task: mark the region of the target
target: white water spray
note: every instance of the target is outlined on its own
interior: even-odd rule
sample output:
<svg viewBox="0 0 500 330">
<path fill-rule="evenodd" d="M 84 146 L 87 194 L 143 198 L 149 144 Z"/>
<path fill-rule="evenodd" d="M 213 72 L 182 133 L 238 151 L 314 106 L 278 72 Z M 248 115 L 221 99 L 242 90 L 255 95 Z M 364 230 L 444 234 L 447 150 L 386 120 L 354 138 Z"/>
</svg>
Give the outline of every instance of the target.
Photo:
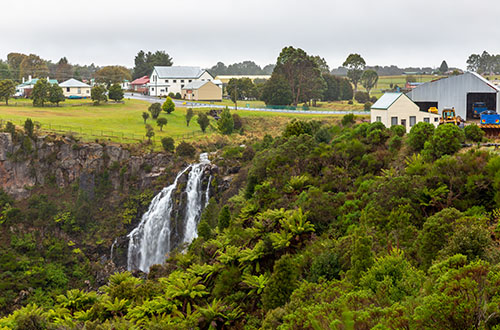
<svg viewBox="0 0 500 330">
<path fill-rule="evenodd" d="M 207 192 L 203 195 L 202 186 L 203 176 L 207 167 L 210 163 L 208 159 L 208 155 L 204 153 L 200 155 L 200 162 L 196 164 L 190 165 L 179 173 L 172 184 L 164 189 L 154 197 L 147 211 L 142 217 L 141 221 L 137 227 L 128 235 L 129 241 L 127 264 L 128 270 L 139 269 L 144 272 L 148 272 L 151 265 L 163 263 L 168 253 L 177 247 L 172 244 L 172 236 L 179 235 L 183 239 L 178 243 L 185 244 L 190 244 L 197 236 L 197 227 L 202 211 L 206 204 L 203 200 L 204 195 L 208 196 Z M 172 212 L 177 201 L 174 196 L 180 178 L 189 171 L 185 192 L 187 197 L 183 219 L 176 219 Z M 183 225 L 183 232 L 176 233 L 175 221 L 182 221 Z"/>
</svg>

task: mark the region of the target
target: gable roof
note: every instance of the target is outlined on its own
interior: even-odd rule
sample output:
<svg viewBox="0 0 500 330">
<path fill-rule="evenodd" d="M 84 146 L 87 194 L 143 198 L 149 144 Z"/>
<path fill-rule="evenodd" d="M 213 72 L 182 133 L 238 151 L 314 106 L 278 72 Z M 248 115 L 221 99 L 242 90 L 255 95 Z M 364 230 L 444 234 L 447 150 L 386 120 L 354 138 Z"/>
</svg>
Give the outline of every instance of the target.
<svg viewBox="0 0 500 330">
<path fill-rule="evenodd" d="M 34 78 L 30 80 L 20 84 L 21 85 L 17 85 L 18 88 L 21 88 L 26 86 L 35 85 L 39 78 Z M 55 79 L 50 79 L 47 81 L 51 84 L 58 84 L 58 81 Z M 41 78 L 44 79 L 46 78 Z"/>
<path fill-rule="evenodd" d="M 199 68 L 201 67 L 187 66 L 155 66 L 154 69 L 157 73 L 160 78 L 183 79 L 181 78 L 199 78 L 206 70 Z"/>
<path fill-rule="evenodd" d="M 200 88 L 206 84 L 206 83 L 210 83 L 207 81 L 194 81 L 184 86 L 182 89 L 185 89 L 196 90 Z"/>
<path fill-rule="evenodd" d="M 474 76 L 482 81 L 496 91 L 500 91 L 500 88 L 493 84 L 489 81 L 479 74 L 475 72 L 467 72 L 463 74 L 470 74 L 474 75 Z"/>
<path fill-rule="evenodd" d="M 65 81 L 58 85 L 61 87 L 91 87 L 91 86 L 87 84 L 72 78 Z"/>
<path fill-rule="evenodd" d="M 131 85 L 141 85 L 146 84 L 150 82 L 150 79 L 147 75 L 136 79 L 131 82 Z"/>
<path fill-rule="evenodd" d="M 377 109 L 386 110 L 398 99 L 403 95 L 405 95 L 402 93 L 384 93 L 377 101 L 373 104 L 371 108 L 373 109 Z"/>
</svg>

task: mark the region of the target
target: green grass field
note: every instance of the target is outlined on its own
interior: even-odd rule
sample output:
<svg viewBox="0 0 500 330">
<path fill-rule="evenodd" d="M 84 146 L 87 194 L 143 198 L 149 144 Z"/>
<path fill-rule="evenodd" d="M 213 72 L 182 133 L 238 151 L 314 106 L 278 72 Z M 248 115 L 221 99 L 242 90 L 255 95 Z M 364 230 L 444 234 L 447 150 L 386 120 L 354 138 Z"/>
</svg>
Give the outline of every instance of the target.
<svg viewBox="0 0 500 330">
<path fill-rule="evenodd" d="M 393 86 L 397 85 L 400 87 L 405 87 L 407 75 L 399 75 L 397 76 L 380 76 L 377 84 L 375 88 L 371 90 L 371 95 L 378 98 L 382 95 L 384 90 L 389 90 L 392 82 Z M 416 78 L 416 82 L 420 82 L 422 83 L 441 78 L 443 76 L 425 75 L 412 75 Z M 359 91 L 367 91 L 359 83 L 358 88 Z"/>
<path fill-rule="evenodd" d="M 31 100 L 18 99 L 9 101 L 9 106 L 0 103 L 0 120 L 4 123 L 8 120 L 21 127 L 28 117 L 41 125 L 41 130 L 61 134 L 80 136 L 84 140 L 110 140 L 116 142 L 131 143 L 145 140 L 145 128 L 142 113 L 148 111 L 149 102 L 138 100 L 126 100 L 122 103 L 109 103 L 96 106 L 85 100 L 68 100 L 62 103 L 60 107 L 50 106 L 41 108 L 32 106 Z M 339 120 L 340 115 L 324 115 L 281 113 L 239 110 L 232 111 L 241 116 L 245 125 L 245 136 L 235 135 L 234 139 L 260 137 L 267 133 L 274 135 L 279 134 L 284 126 L 293 118 L 314 119 L 332 122 Z M 197 121 L 197 115 L 192 119 L 189 128 L 186 124 L 185 119 L 186 108 L 177 107 L 172 114 L 161 113 L 161 117 L 167 118 L 168 122 L 161 132 L 156 124 L 156 120 L 148 119 L 147 123 L 153 126 L 155 133 L 154 141 L 158 147 L 162 137 L 172 136 L 177 142 L 182 139 L 196 142 L 209 140 L 219 136 L 215 129 L 209 127 L 206 134 L 202 133 Z M 195 109 L 195 113 L 208 110 L 205 108 Z M 216 121 L 212 120 L 211 125 L 215 125 Z"/>
</svg>

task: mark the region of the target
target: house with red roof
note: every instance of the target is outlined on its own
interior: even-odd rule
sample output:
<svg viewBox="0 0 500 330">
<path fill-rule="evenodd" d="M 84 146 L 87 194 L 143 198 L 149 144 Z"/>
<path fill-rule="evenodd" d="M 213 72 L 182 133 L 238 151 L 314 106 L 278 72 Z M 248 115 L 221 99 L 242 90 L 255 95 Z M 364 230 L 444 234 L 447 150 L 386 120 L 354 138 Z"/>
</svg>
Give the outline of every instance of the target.
<svg viewBox="0 0 500 330">
<path fill-rule="evenodd" d="M 148 77 L 147 75 L 136 79 L 130 83 L 130 87 L 133 91 L 142 93 L 143 94 L 148 94 L 149 90 L 148 89 L 148 84 L 150 81 L 149 75 Z"/>
</svg>

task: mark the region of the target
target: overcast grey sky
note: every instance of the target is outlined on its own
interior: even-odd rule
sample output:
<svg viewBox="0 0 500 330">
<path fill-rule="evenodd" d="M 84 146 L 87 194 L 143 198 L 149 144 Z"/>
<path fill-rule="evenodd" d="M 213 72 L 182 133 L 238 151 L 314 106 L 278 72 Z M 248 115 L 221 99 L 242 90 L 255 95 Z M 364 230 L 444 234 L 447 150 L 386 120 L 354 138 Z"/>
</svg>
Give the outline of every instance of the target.
<svg viewBox="0 0 500 330">
<path fill-rule="evenodd" d="M 21 1 L 2 1 L 0 27 L 2 34 L 0 45 L 0 58 L 5 59 L 9 52 L 34 53 L 55 62 L 65 55 L 71 63 L 104 65 L 119 64 L 132 67 L 135 56 L 140 49 L 147 51 L 164 50 L 172 56 L 176 65 L 193 65 L 209 67 L 220 61 L 228 64 L 245 60 L 252 60 L 261 65 L 274 63 L 282 47 L 290 45 L 302 48 L 310 54 L 325 57 L 331 69 L 340 66 L 349 53 L 358 52 L 364 57 L 368 65 L 438 66 L 444 58 L 450 66 L 466 68 L 465 60 L 472 53 L 479 53 L 485 50 L 496 54 L 500 53 L 500 0 L 422 0 L 404 1 L 382 0 L 244 0 L 151 0 L 147 1 L 87 0 L 78 2 L 63 0 L 25 0 Z"/>
</svg>

